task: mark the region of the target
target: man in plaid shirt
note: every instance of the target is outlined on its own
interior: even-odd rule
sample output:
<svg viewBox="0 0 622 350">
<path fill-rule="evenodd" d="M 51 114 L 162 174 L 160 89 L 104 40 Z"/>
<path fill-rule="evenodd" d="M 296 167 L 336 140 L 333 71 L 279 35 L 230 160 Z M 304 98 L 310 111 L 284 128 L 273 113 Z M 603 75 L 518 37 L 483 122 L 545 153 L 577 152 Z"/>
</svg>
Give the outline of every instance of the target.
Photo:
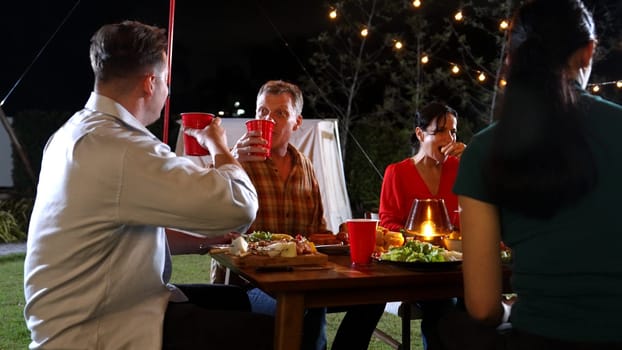
<svg viewBox="0 0 622 350">
<path fill-rule="evenodd" d="M 256 106 L 256 118 L 275 121 L 272 136 L 272 142 L 269 158 L 263 145 L 267 143 L 260 131 L 247 132 L 236 144 L 232 152 L 247 172 L 258 193 L 259 207 L 257 215 L 248 232 L 263 231 L 307 236 L 313 233 L 328 233 L 318 184 L 311 161 L 290 143 L 291 135 L 302 126 L 303 97 L 299 86 L 283 81 L 268 81 L 258 91 Z M 384 305 L 364 305 L 350 307 L 337 333 L 332 349 L 366 349 L 374 329 L 384 310 Z M 302 349 L 322 350 L 327 348 L 327 341 L 325 331 L 325 320 L 326 308 L 306 309 L 303 328 Z M 276 300 L 256 288 L 248 290 L 253 312 L 274 315 L 276 308 Z M 212 265 L 213 277 L 219 273 Z"/>
<path fill-rule="evenodd" d="M 304 236 L 314 233 L 327 233 L 319 187 L 311 161 L 290 143 L 291 135 L 302 126 L 303 95 L 301 91 L 296 85 L 281 81 L 269 81 L 260 88 L 257 98 L 256 118 L 275 121 L 273 132 L 270 158 L 265 156 L 267 151 L 262 145 L 266 142 L 259 131 L 249 132 L 239 140 L 233 151 L 235 156 L 242 164 L 257 190 L 259 198 L 259 209 L 257 217 L 248 232 L 259 231 L 268 231 L 274 233 L 300 234 Z"/>
</svg>

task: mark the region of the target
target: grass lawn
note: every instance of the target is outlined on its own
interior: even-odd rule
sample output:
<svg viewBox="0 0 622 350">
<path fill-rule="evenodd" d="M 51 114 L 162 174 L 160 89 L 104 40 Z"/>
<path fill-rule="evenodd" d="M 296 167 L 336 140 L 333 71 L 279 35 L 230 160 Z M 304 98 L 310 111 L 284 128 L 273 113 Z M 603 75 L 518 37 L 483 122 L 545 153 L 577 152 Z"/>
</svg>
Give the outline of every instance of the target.
<svg viewBox="0 0 622 350">
<path fill-rule="evenodd" d="M 16 254 L 3 257 L 0 257 L 0 289 L 0 309 L 3 313 L 0 317 L 0 349 L 4 350 L 23 349 L 27 349 L 29 341 L 29 333 L 25 325 L 23 314 L 24 301 L 23 290 L 23 270 L 24 254 Z"/>
<path fill-rule="evenodd" d="M 0 257 L 0 276 L 4 277 L 0 281 L 0 309 L 2 313 L 0 319 L 0 350 L 26 349 L 29 342 L 29 334 L 25 326 L 23 315 L 24 300 L 23 293 L 23 269 L 24 253 Z M 207 282 L 210 268 L 209 257 L 205 256 L 187 255 L 187 256 L 173 256 L 173 270 L 172 283 L 186 283 Z M 400 340 L 400 319 L 396 316 L 385 313 L 379 323 L 378 327 L 395 338 Z M 327 316 L 328 325 L 327 332 L 330 344 L 341 319 L 344 313 L 332 313 Z M 411 349 L 418 350 L 422 349 L 420 337 L 419 321 L 412 321 L 411 326 Z M 369 349 L 382 350 L 391 348 L 373 336 Z"/>
</svg>

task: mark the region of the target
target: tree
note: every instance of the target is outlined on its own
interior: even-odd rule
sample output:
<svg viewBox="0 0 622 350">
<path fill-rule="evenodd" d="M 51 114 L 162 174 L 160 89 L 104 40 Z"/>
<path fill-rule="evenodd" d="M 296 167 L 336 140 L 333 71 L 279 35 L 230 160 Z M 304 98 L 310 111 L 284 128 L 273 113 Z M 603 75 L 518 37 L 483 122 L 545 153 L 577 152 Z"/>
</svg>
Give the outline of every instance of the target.
<svg viewBox="0 0 622 350">
<path fill-rule="evenodd" d="M 418 8 L 410 1 L 343 0 L 332 7 L 337 15 L 332 28 L 311 41 L 317 51 L 310 57 L 310 74 L 303 79 L 308 107 L 313 110 L 313 114 L 323 118 L 338 118 L 342 151 L 351 200 L 355 213 L 377 207 L 383 170 L 387 165 L 411 154 L 409 139 L 415 113 L 425 104 L 433 100 L 443 100 L 460 112 L 459 138 L 467 142 L 472 134 L 490 121 L 505 32 L 499 29 L 499 21 L 508 17 L 511 0 L 501 3 L 489 0 L 450 5 L 429 1 Z M 458 21 L 453 17 L 459 9 L 464 17 Z M 455 65 L 461 69 L 460 74 L 452 73 L 451 68 Z M 482 84 L 477 78 L 482 72 L 487 77 Z M 428 60 L 426 64 L 422 60 L 424 55 Z"/>
<path fill-rule="evenodd" d="M 480 1 L 477 5 L 472 2 L 464 3 L 459 7 L 443 7 L 412 10 L 413 5 L 409 3 L 401 10 L 409 15 L 403 19 L 404 33 L 413 33 L 403 40 L 403 46 L 387 66 L 389 70 L 386 75 L 390 80 L 385 89 L 384 104 L 377 109 L 379 114 L 391 116 L 396 119 L 406 115 L 405 125 L 413 125 L 409 121 L 422 106 L 433 100 L 441 100 L 458 110 L 460 115 L 459 138 L 464 141 L 468 141 L 474 132 L 492 121 L 492 108 L 499 81 L 499 70 L 505 39 L 505 31 L 500 28 L 500 22 L 508 17 L 512 1 L 499 2 L 488 0 Z M 405 36 L 400 33 L 393 33 L 392 36 Z"/>
<path fill-rule="evenodd" d="M 339 121 L 342 156 L 345 160 L 349 130 L 352 124 L 373 112 L 374 105 L 380 102 L 378 88 L 374 85 L 379 79 L 387 49 L 383 37 L 376 35 L 369 36 L 360 34 L 363 29 L 373 30 L 379 28 L 389 20 L 392 13 L 391 8 L 395 7 L 394 2 L 377 0 L 346 0 L 336 4 L 333 9 L 338 19 L 331 31 L 321 33 L 318 37 L 312 40 L 312 45 L 317 46 L 317 51 L 309 58 L 313 73 L 301 79 L 305 88 L 308 106 L 314 110 L 314 115 L 321 118 L 336 117 Z M 372 100 L 360 100 L 361 96 L 368 96 Z"/>
</svg>

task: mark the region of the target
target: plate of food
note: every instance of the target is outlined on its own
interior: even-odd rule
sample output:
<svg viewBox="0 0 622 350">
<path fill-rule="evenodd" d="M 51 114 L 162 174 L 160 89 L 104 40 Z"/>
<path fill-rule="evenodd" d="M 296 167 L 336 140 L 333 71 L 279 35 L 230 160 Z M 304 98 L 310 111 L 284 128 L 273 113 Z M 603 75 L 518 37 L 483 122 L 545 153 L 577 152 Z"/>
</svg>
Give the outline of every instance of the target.
<svg viewBox="0 0 622 350">
<path fill-rule="evenodd" d="M 386 263 L 408 268 L 423 269 L 451 269 L 459 266 L 462 262 L 462 252 L 450 251 L 441 247 L 433 245 L 430 243 L 413 240 L 406 242 L 402 247 L 392 247 L 386 252 L 374 255 L 374 260 L 379 263 Z"/>
<path fill-rule="evenodd" d="M 260 267 L 290 266 L 307 265 L 321 265 L 328 261 L 327 255 L 321 253 L 316 250 L 314 246 L 303 237 L 299 235 L 295 237 L 285 234 L 280 234 L 260 231 L 256 231 L 251 234 L 241 236 L 233 240 L 228 250 L 221 246 L 219 250 L 211 251 L 210 254 L 226 254 L 232 262 L 241 267 L 249 266 Z"/>
</svg>

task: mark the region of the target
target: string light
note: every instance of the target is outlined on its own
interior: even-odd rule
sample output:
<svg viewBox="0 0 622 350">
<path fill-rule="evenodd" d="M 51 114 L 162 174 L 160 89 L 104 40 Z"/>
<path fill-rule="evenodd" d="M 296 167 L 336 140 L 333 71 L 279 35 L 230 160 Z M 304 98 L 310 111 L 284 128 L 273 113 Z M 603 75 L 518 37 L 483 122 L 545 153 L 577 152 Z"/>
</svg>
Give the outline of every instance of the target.
<svg viewBox="0 0 622 350">
<path fill-rule="evenodd" d="M 468 68 L 462 67 L 455 63 L 436 57 L 437 60 L 442 61 L 449 65 L 451 73 L 456 76 L 460 74 L 463 69 L 469 70 Z M 488 81 L 489 75 L 485 71 L 479 70 L 471 69 L 475 74 L 475 78 L 478 82 L 483 84 Z M 420 57 L 420 62 L 425 65 L 431 62 L 432 57 L 425 53 Z M 502 87 L 506 85 L 506 80 L 499 80 L 499 86 Z"/>
<path fill-rule="evenodd" d="M 480 73 L 477 78 L 479 82 L 485 82 L 487 78 L 484 72 L 480 72 Z"/>
<path fill-rule="evenodd" d="M 588 84 L 587 87 L 590 90 L 594 93 L 597 93 L 602 89 L 600 88 L 609 85 L 615 85 L 616 88 L 621 89 L 622 89 L 622 80 L 616 80 L 618 81 L 613 80 L 615 81 L 609 81 L 597 83 Z"/>
<path fill-rule="evenodd" d="M 459 11 L 455 13 L 454 18 L 455 20 L 459 22 L 463 20 L 464 18 L 463 14 L 461 10 L 457 10 Z"/>
<path fill-rule="evenodd" d="M 602 86 L 615 84 L 618 89 L 622 89 L 622 80 L 615 81 L 611 81 L 599 83 L 588 84 L 586 87 L 594 93 L 600 92 Z M 482 71 L 478 70 L 475 71 L 477 75 L 476 79 L 481 83 L 488 81 L 488 76 Z M 461 73 L 461 67 L 454 63 L 448 62 L 451 66 L 450 70 L 453 75 L 457 75 Z M 506 19 L 502 19 L 499 23 L 499 29 L 503 31 L 508 29 L 511 23 Z M 453 16 L 455 21 L 460 22 L 465 19 L 464 12 L 460 9 Z M 430 63 L 430 55 L 424 54 L 420 57 L 420 62 L 425 65 Z M 393 47 L 397 50 L 404 48 L 404 43 L 396 39 L 393 42 Z M 333 20 L 339 16 L 336 8 L 331 8 L 329 14 L 329 18 Z M 367 37 L 369 34 L 369 28 L 362 28 L 359 34 L 363 37 Z M 501 77 L 498 82 L 499 87 L 503 88 L 507 85 L 507 81 Z M 413 7 L 418 8 L 422 6 L 422 0 L 414 0 L 412 3 Z"/>
</svg>

